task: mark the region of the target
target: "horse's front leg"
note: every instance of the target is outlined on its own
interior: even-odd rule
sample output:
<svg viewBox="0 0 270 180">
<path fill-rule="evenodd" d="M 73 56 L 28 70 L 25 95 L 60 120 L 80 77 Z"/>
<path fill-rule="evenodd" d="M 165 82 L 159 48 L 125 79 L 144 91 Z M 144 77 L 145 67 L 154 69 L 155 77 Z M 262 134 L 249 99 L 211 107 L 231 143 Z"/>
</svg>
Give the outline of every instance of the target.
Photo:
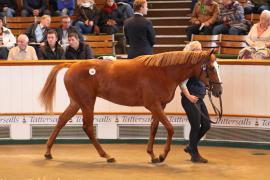
<svg viewBox="0 0 270 180">
<path fill-rule="evenodd" d="M 66 109 L 59 117 L 59 118 L 58 122 L 50 136 L 47 142 L 47 149 L 45 155 L 44 155 L 46 159 L 52 159 L 51 150 L 52 147 L 56 138 L 60 131 L 73 116 L 78 112 L 79 108 L 79 107 L 76 103 L 72 102 L 74 103 L 71 102 L 69 106 Z"/>
<path fill-rule="evenodd" d="M 153 146 L 157 130 L 158 130 L 159 121 L 153 116 L 152 117 L 152 121 L 151 126 L 149 139 L 147 148 L 147 152 L 151 157 L 151 158 L 152 163 L 157 163 L 161 162 L 158 160 L 160 159 L 156 157 L 153 151 Z"/>
<path fill-rule="evenodd" d="M 155 118 L 162 123 L 167 130 L 168 133 L 166 143 L 164 149 L 164 153 L 159 156 L 159 161 L 162 162 L 165 160 L 170 150 L 171 143 L 172 141 L 172 137 L 174 133 L 174 130 L 172 125 L 168 119 L 167 118 L 165 114 L 161 105 L 155 105 L 153 104 L 149 109 L 152 113 Z"/>
</svg>

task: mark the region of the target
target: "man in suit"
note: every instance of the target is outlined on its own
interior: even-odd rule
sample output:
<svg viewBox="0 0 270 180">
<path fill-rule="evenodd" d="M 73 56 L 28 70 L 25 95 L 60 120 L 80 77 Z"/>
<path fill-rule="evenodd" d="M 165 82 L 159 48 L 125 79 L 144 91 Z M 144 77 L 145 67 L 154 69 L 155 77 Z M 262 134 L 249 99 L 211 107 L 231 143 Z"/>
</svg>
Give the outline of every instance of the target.
<svg viewBox="0 0 270 180">
<path fill-rule="evenodd" d="M 155 43 L 155 34 L 152 23 L 148 20 L 144 18 L 144 15 L 146 15 L 148 10 L 147 4 L 146 0 L 135 0 L 133 6 L 135 12 L 133 17 L 130 18 L 125 21 L 124 26 L 124 31 L 127 42 L 130 46 L 128 50 L 128 57 L 129 59 L 134 58 L 141 55 L 153 54 L 153 46 Z"/>
</svg>

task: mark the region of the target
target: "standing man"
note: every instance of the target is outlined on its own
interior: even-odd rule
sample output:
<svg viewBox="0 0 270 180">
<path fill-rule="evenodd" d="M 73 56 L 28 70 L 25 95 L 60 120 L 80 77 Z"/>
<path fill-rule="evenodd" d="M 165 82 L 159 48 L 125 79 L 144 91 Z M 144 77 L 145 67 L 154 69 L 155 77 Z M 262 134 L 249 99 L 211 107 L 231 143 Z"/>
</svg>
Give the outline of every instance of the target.
<svg viewBox="0 0 270 180">
<path fill-rule="evenodd" d="M 153 46 L 155 43 L 155 34 L 152 23 L 148 20 L 144 18 L 144 15 L 147 15 L 148 8 L 147 5 L 147 1 L 145 0 L 135 0 L 133 6 L 135 13 L 134 12 L 134 17 L 132 17 L 126 20 L 124 24 L 124 31 L 127 42 L 130 46 L 128 50 L 128 57 L 129 59 L 134 58 L 138 56 L 143 55 L 153 54 Z"/>
</svg>

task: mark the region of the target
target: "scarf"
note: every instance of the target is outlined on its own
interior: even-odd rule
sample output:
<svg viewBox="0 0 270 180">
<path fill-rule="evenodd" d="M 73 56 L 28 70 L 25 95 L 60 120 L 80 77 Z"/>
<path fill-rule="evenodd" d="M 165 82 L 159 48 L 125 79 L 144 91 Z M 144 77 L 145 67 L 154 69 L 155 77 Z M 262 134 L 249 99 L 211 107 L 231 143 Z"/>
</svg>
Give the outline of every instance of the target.
<svg viewBox="0 0 270 180">
<path fill-rule="evenodd" d="M 110 14 L 114 11 L 113 10 L 117 8 L 117 4 L 115 3 L 114 2 L 112 6 L 107 6 L 109 5 L 105 4 L 103 9 L 102 10 L 108 14 Z"/>
</svg>

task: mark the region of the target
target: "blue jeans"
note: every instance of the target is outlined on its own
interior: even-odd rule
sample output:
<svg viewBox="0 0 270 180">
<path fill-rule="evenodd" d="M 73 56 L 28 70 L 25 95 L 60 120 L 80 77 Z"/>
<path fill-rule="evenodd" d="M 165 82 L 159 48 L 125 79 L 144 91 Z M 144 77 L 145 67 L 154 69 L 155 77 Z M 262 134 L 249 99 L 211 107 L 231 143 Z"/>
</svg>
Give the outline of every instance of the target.
<svg viewBox="0 0 270 180">
<path fill-rule="evenodd" d="M 93 29 L 93 26 L 87 26 L 83 23 L 85 22 L 79 21 L 75 23 L 75 26 L 80 33 L 83 34 L 91 33 Z"/>
<path fill-rule="evenodd" d="M 234 27 L 230 27 L 223 25 L 225 24 L 222 24 L 214 26 L 213 30 L 212 34 L 213 32 L 213 35 L 224 34 L 236 35 L 240 35 L 240 34 L 244 33 L 244 31 L 240 29 Z"/>
</svg>

